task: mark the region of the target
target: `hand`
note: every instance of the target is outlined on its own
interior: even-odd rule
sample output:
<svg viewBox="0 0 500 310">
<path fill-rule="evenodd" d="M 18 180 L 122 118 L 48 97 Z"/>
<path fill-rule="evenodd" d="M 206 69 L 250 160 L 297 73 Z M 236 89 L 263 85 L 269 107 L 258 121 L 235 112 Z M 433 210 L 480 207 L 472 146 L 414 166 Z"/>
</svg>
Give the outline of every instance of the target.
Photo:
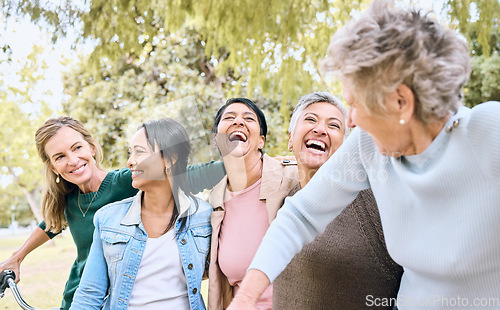
<svg viewBox="0 0 500 310">
<path fill-rule="evenodd" d="M 20 280 L 20 265 L 28 253 L 29 253 L 47 241 L 50 240 L 48 236 L 40 227 L 36 227 L 35 229 L 25 242 L 18 250 L 13 253 L 11 257 L 0 264 L 0 272 L 9 269 L 14 272 L 16 277 L 15 281 L 17 284 Z"/>
<path fill-rule="evenodd" d="M 230 310 L 257 310 L 256 305 L 261 296 L 265 290 L 270 284 L 270 281 L 266 275 L 262 271 L 255 269 L 250 269 L 246 274 L 244 278 L 241 283 L 240 288 L 238 292 L 232 301 L 227 309 Z"/>
<path fill-rule="evenodd" d="M 227 310 L 257 310 L 255 303 L 252 299 L 241 294 L 237 294 L 230 304 Z"/>
<path fill-rule="evenodd" d="M 20 260 L 15 257 L 16 256 L 11 256 L 10 258 L 1 263 L 0 264 L 0 273 L 4 271 L 5 270 L 12 270 L 15 274 L 15 281 L 17 284 L 20 280 Z"/>
</svg>

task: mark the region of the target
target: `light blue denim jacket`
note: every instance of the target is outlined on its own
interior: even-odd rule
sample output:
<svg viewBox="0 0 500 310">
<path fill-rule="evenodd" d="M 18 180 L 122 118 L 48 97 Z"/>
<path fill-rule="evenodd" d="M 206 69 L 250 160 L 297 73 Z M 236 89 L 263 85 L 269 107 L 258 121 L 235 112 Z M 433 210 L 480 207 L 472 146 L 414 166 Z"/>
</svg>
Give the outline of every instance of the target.
<svg viewBox="0 0 500 310">
<path fill-rule="evenodd" d="M 95 227 L 93 241 L 79 287 L 76 292 L 70 309 L 80 309 L 84 310 L 95 309 L 127 309 L 132 290 L 148 237 L 141 220 L 141 202 L 142 190 L 136 196 L 110 204 L 102 208 L 95 214 L 94 221 Z M 186 226 L 179 234 L 180 224 L 179 219 L 175 224 L 175 230 L 182 264 L 186 277 L 190 307 L 194 310 L 200 310 L 205 308 L 200 288 L 203 275 L 206 269 L 212 229 L 210 223 L 210 215 L 213 209 L 207 202 L 197 199 L 199 204 L 197 212 L 194 202 L 181 192 L 180 197 L 180 218 L 189 214 Z"/>
</svg>

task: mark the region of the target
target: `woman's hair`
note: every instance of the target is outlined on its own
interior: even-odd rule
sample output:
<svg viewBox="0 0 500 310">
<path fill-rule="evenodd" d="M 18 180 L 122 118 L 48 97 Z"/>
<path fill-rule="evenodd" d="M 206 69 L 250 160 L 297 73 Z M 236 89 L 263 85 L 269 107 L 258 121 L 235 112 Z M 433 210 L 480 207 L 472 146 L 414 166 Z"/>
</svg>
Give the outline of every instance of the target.
<svg viewBox="0 0 500 310">
<path fill-rule="evenodd" d="M 172 164 L 172 173 L 173 181 L 171 185 L 174 198 L 176 205 L 174 208 L 172 216 L 165 232 L 173 227 L 179 215 L 179 190 L 181 190 L 190 198 L 194 201 L 197 210 L 198 204 L 188 185 L 186 172 L 188 160 L 190 154 L 191 148 L 189 137 L 184 127 L 173 119 L 163 119 L 153 120 L 143 124 L 138 129 L 144 128 L 147 140 L 153 151 L 158 147 L 162 157 Z M 180 231 L 185 227 L 187 217 L 183 217 Z"/>
<path fill-rule="evenodd" d="M 61 128 L 67 127 L 79 132 L 95 151 L 96 161 L 96 165 L 99 169 L 99 164 L 102 160 L 102 151 L 100 146 L 97 141 L 93 138 L 80 121 L 67 116 L 48 119 L 35 133 L 35 141 L 38 153 L 43 163 L 46 181 L 41 208 L 43 217 L 46 225 L 46 231 L 50 231 L 55 233 L 59 232 L 67 226 L 67 222 L 64 212 L 66 205 L 66 195 L 79 187 L 74 184 L 69 182 L 60 177 L 60 183 L 55 183 L 58 176 L 51 170 L 54 168 L 48 155 L 45 150 L 45 147 L 48 142 Z"/>
<path fill-rule="evenodd" d="M 390 7 L 391 2 L 383 0 L 374 0 L 367 12 L 358 19 L 352 21 L 334 34 L 328 48 L 328 57 L 325 63 L 326 69 L 339 71 L 341 76 L 351 82 L 356 92 L 356 100 L 373 113 L 381 113 L 384 109 L 384 100 L 389 93 L 394 92 L 401 83 L 412 89 L 415 98 L 415 112 L 419 120 L 425 123 L 446 117 L 449 112 L 456 113 L 462 101 L 462 87 L 467 80 L 470 72 L 469 53 L 466 43 L 458 37 L 454 31 L 446 28 L 428 15 L 414 9 L 408 10 Z"/>
<path fill-rule="evenodd" d="M 232 104 L 236 103 L 240 103 L 244 104 L 256 113 L 260 128 L 260 134 L 266 138 L 267 132 L 267 124 L 264 113 L 261 110 L 254 102 L 249 99 L 245 98 L 229 98 L 226 102 L 222 107 L 220 107 L 216 114 L 214 121 L 213 132 L 217 134 L 217 128 L 221 120 L 222 115 L 227 107 Z"/>
<path fill-rule="evenodd" d="M 295 107 L 291 118 L 288 131 L 292 136 L 298 121 L 299 117 L 303 110 L 312 104 L 322 102 L 329 103 L 337 108 L 342 114 L 344 118 L 344 126 L 345 128 L 344 139 L 348 136 L 349 132 L 349 128 L 346 124 L 347 117 L 348 111 L 344 104 L 337 98 L 331 94 L 327 92 L 314 92 L 303 96 Z"/>
</svg>

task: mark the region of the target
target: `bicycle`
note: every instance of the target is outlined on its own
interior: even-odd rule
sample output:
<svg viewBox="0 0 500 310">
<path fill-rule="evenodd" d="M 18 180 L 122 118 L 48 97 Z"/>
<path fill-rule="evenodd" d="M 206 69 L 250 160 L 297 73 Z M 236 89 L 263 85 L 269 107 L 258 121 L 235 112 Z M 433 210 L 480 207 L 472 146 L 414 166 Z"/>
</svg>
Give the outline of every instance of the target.
<svg viewBox="0 0 500 310">
<path fill-rule="evenodd" d="M 24 301 L 15 282 L 15 273 L 11 270 L 4 270 L 0 275 L 0 299 L 5 295 L 4 291 L 9 287 L 16 301 L 22 309 L 27 310 L 38 310 L 32 307 Z M 58 310 L 61 308 L 52 308 L 52 310 Z"/>
</svg>

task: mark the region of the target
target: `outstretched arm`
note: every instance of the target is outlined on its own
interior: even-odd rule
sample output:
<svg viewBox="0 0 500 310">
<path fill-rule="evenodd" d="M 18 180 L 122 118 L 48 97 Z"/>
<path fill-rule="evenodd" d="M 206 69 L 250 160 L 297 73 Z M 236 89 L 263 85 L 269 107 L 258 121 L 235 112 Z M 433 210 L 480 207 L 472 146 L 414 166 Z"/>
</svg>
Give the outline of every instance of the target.
<svg viewBox="0 0 500 310">
<path fill-rule="evenodd" d="M 187 179 L 190 190 L 194 194 L 201 192 L 206 189 L 211 189 L 220 182 L 226 173 L 223 162 L 221 161 L 212 161 L 197 165 L 189 165 L 187 168 Z"/>
<path fill-rule="evenodd" d="M 11 257 L 1 263 L 0 264 L 0 272 L 9 269 L 15 272 L 16 277 L 15 281 L 16 283 L 20 281 L 20 264 L 29 253 L 51 239 L 49 237 L 40 227 L 36 227 L 35 229 L 21 247 L 13 253 Z"/>
</svg>

